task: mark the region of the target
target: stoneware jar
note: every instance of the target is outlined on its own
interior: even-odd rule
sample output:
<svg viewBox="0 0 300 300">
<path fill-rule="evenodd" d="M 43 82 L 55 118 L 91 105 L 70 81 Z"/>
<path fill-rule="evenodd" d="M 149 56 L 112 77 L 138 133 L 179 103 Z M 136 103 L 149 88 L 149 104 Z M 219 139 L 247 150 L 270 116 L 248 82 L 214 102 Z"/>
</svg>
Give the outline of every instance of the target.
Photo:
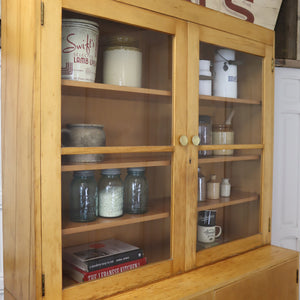
<svg viewBox="0 0 300 300">
<path fill-rule="evenodd" d="M 93 124 L 68 124 L 66 128 L 62 129 L 62 147 L 100 147 L 105 146 L 106 139 L 103 125 Z M 66 156 L 66 160 L 71 163 L 94 163 L 99 162 L 103 160 L 103 154 L 83 154 L 81 155 L 70 155 Z"/>
</svg>

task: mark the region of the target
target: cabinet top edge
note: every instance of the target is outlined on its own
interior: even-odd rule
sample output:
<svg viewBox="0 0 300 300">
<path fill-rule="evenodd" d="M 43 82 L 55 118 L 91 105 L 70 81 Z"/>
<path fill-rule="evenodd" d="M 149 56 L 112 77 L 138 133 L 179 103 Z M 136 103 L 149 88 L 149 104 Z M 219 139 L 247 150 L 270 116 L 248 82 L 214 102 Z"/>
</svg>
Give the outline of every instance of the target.
<svg viewBox="0 0 300 300">
<path fill-rule="evenodd" d="M 274 43 L 274 30 L 269 29 L 246 21 L 200 5 L 195 4 L 189 1 L 177 0 L 151 1 L 146 0 L 112 0 L 115 2 L 126 4 L 153 11 L 160 13 L 186 21 L 213 28 L 222 31 L 235 34 L 259 42 L 272 46 Z"/>
</svg>

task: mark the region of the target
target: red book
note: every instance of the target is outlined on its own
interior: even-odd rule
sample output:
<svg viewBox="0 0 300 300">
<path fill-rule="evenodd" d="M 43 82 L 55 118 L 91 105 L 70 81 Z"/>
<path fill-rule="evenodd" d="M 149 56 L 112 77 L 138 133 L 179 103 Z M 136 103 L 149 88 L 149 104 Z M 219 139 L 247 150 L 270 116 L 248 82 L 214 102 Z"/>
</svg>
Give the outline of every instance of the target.
<svg viewBox="0 0 300 300">
<path fill-rule="evenodd" d="M 147 264 L 147 260 L 145 256 L 143 258 L 117 265 L 89 272 L 84 271 L 77 267 L 66 262 L 64 262 L 63 268 L 65 273 L 70 277 L 77 282 L 82 282 L 89 281 L 102 278 L 121 273 L 131 270 L 135 269 L 143 265 Z"/>
</svg>

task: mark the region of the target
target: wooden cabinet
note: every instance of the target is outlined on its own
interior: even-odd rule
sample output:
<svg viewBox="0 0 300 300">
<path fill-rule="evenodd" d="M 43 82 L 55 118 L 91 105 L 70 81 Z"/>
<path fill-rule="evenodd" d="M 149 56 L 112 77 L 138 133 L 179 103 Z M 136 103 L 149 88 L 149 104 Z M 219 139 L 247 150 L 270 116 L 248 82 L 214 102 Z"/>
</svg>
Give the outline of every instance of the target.
<svg viewBox="0 0 300 300">
<path fill-rule="evenodd" d="M 271 216 L 273 80 L 272 66 L 273 52 L 273 32 L 215 12 L 182 0 L 158 2 L 141 1 L 87 0 L 83 3 L 76 0 L 46 0 L 42 2 L 42 15 L 39 1 L 31 0 L 25 5 L 13 0 L 3 2 L 3 96 L 2 113 L 3 154 L 4 238 L 5 286 L 7 295 L 17 299 L 99 299 L 166 279 L 195 269 L 200 275 L 208 265 L 268 244 L 270 240 L 270 220 Z M 70 188 L 73 172 L 92 170 L 99 181 L 103 169 L 120 169 L 123 182 L 127 174 L 127 168 L 144 167 L 149 187 L 148 211 L 143 214 L 130 214 L 125 210 L 123 216 L 116 218 L 98 217 L 95 221 L 78 223 L 70 220 Z M 124 273 L 84 283 L 78 283 L 71 279 L 63 262 L 63 251 L 69 247 L 106 240 L 116 239 L 141 248 L 147 260 L 147 265 Z M 100 33 L 96 82 L 61 79 L 62 22 L 64 18 L 83 19 L 99 23 Z M 142 53 L 141 86 L 116 85 L 105 81 L 103 76 L 104 54 L 108 40 L 121 35 L 135 39 Z M 211 95 L 199 94 L 199 60 L 214 61 L 221 48 L 235 53 L 235 58 L 225 58 L 223 69 L 234 68 L 238 73 L 229 77 L 238 92 L 235 96 L 221 95 L 213 90 Z M 69 124 L 104 124 L 106 147 L 66 146 L 61 142 L 61 130 Z M 231 123 L 234 140 L 221 144 L 213 139 L 207 143 L 197 141 L 200 116 L 208 116 L 213 124 L 224 123 L 232 111 L 236 112 Z M 197 173 L 199 166 L 208 181 L 213 173 L 218 179 L 229 178 L 231 183 L 231 196 L 198 202 Z M 201 217 L 206 212 L 214 213 L 214 220 L 222 229 L 221 236 L 211 243 L 204 243 L 199 236 Z M 69 158 L 88 154 L 100 154 L 104 156 L 103 161 L 80 163 L 72 162 Z M 228 275 L 221 284 L 226 287 L 231 279 Z M 212 295 L 203 289 L 203 300 Z M 216 85 L 215 69 L 210 80 Z M 209 157 L 201 154 L 210 150 Z"/>
<path fill-rule="evenodd" d="M 297 295 L 298 293 L 296 284 L 298 268 L 298 262 L 296 258 L 295 260 L 291 261 L 285 263 L 257 273 L 250 276 L 224 288 L 217 290 L 215 299 L 219 300 L 226 299 L 231 300 L 240 298 L 252 300 L 257 299 L 281 299 L 297 299 Z M 281 275 L 286 274 L 286 277 Z"/>
</svg>

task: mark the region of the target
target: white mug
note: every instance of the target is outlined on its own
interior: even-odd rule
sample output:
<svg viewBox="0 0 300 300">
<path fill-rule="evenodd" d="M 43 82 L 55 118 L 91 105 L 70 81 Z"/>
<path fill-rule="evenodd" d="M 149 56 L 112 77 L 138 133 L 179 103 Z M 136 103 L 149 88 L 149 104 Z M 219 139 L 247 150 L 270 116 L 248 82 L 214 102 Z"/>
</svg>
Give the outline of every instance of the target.
<svg viewBox="0 0 300 300">
<path fill-rule="evenodd" d="M 221 233 L 222 235 L 222 230 L 221 226 L 216 225 L 214 226 L 202 226 L 198 225 L 198 241 L 201 242 L 206 243 L 210 243 L 214 242 L 216 238 L 220 237 Z M 220 229 L 219 230 L 219 231 L 216 235 L 216 228 Z"/>
</svg>

